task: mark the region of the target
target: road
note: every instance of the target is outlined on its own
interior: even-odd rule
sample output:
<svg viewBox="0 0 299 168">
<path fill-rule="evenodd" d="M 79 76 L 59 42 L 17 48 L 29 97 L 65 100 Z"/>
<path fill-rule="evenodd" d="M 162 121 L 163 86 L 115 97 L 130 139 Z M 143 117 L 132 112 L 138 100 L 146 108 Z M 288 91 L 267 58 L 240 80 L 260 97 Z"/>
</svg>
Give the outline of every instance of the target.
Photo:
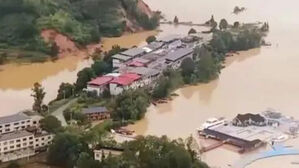
<svg viewBox="0 0 299 168">
<path fill-rule="evenodd" d="M 77 98 L 70 100 L 69 102 L 60 107 L 51 114 L 52 115 L 56 117 L 57 119 L 61 121 L 62 126 L 67 126 L 67 123 L 63 115 L 63 111 L 68 108 L 71 104 L 76 102 L 77 100 Z"/>
</svg>

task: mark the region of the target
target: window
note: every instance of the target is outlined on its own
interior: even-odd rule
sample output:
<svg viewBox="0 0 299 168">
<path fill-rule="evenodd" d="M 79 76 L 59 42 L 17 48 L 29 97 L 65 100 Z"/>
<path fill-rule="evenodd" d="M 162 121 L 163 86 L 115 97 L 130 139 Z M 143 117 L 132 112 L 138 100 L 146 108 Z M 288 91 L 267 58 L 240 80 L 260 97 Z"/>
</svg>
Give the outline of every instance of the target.
<svg viewBox="0 0 299 168">
<path fill-rule="evenodd" d="M 28 144 L 32 145 L 34 143 L 32 141 Z"/>
<path fill-rule="evenodd" d="M 18 148 L 20 148 L 22 146 L 19 144 L 15 146 Z"/>
<path fill-rule="evenodd" d="M 30 140 L 34 139 L 32 138 L 34 137 L 29 137 Z"/>
<path fill-rule="evenodd" d="M 20 122 L 23 124 L 26 122 L 24 121 Z"/>
<path fill-rule="evenodd" d="M 35 121 L 33 121 L 33 124 L 37 124 L 37 122 Z"/>
<path fill-rule="evenodd" d="M 14 146 L 10 146 L 10 149 L 14 149 Z"/>
<path fill-rule="evenodd" d="M 37 138 L 36 141 L 37 142 L 40 140 Z"/>
<path fill-rule="evenodd" d="M 4 151 L 8 150 L 7 149 L 7 147 L 4 147 Z"/>
<path fill-rule="evenodd" d="M 26 146 L 27 144 L 28 143 L 23 143 L 23 146 Z"/>
<path fill-rule="evenodd" d="M 26 141 L 27 139 L 28 138 L 23 138 L 23 141 Z"/>
<path fill-rule="evenodd" d="M 42 142 L 44 139 L 45 138 L 41 138 Z"/>
<path fill-rule="evenodd" d="M 39 144 L 36 144 L 36 147 L 39 147 Z"/>
<path fill-rule="evenodd" d="M 31 122 L 29 121 L 31 120 L 27 120 L 27 123 Z"/>
<path fill-rule="evenodd" d="M 49 140 L 48 144 L 52 143 L 50 142 Z"/>
<path fill-rule="evenodd" d="M 19 122 L 15 122 L 17 123 L 14 123 L 14 125 L 19 125 Z"/>
<path fill-rule="evenodd" d="M 6 124 L 5 127 L 9 127 L 10 125 L 11 124 Z"/>
<path fill-rule="evenodd" d="M 43 143 L 40 145 L 44 146 L 46 144 Z"/>
<path fill-rule="evenodd" d="M 5 132 L 9 132 L 11 130 L 9 129 L 5 129 Z"/>
<path fill-rule="evenodd" d="M 8 142 L 10 143 L 8 144 L 13 144 L 14 142 L 14 140 L 12 140 Z"/>
<path fill-rule="evenodd" d="M 19 139 L 17 140 L 16 141 L 16 142 L 20 142 L 22 140 Z"/>
<path fill-rule="evenodd" d="M 48 139 L 51 139 L 51 136 L 48 136 Z"/>
<path fill-rule="evenodd" d="M 22 129 L 25 129 L 27 127 L 23 126 L 22 125 Z"/>
<path fill-rule="evenodd" d="M 2 128 L 2 125 L 0 125 L 0 128 Z"/>
<path fill-rule="evenodd" d="M 3 145 L 7 145 L 7 141 L 3 143 Z"/>
</svg>

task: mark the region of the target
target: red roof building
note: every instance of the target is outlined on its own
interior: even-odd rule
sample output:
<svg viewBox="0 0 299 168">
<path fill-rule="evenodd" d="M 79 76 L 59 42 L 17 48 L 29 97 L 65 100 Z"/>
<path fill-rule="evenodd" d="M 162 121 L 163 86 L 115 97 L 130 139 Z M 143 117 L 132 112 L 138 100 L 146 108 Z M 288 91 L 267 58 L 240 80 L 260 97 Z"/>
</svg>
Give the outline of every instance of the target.
<svg viewBox="0 0 299 168">
<path fill-rule="evenodd" d="M 101 86 L 109 84 L 114 78 L 115 77 L 109 76 L 100 76 L 102 77 L 98 77 L 93 80 L 89 82 L 88 81 L 88 85 L 97 86 Z"/>
<path fill-rule="evenodd" d="M 137 67 L 143 67 L 146 65 L 142 63 L 134 60 L 132 61 L 127 64 L 128 66 Z"/>
<path fill-rule="evenodd" d="M 141 76 L 137 74 L 131 73 L 126 73 L 128 74 L 123 74 L 116 78 L 111 81 L 110 83 L 118 84 L 124 86 L 125 86 L 129 85 L 138 80 L 142 77 Z"/>
</svg>

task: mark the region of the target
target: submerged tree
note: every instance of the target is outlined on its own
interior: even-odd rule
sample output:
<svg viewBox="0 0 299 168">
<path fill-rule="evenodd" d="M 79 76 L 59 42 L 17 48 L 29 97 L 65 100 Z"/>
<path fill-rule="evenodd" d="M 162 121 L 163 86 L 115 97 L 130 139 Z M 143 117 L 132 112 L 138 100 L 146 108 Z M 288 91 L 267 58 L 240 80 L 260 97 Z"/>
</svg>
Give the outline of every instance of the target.
<svg viewBox="0 0 299 168">
<path fill-rule="evenodd" d="M 151 36 L 147 37 L 146 41 L 148 44 L 153 42 L 156 41 L 156 37 L 154 36 Z"/>
<path fill-rule="evenodd" d="M 197 31 L 193 28 L 191 28 L 188 33 L 188 35 L 197 33 Z"/>
<path fill-rule="evenodd" d="M 225 19 L 221 19 L 220 23 L 219 24 L 219 28 L 220 30 L 224 30 L 228 28 L 228 23 Z"/>
<path fill-rule="evenodd" d="M 179 22 L 179 20 L 177 16 L 176 15 L 173 22 L 176 24 L 180 23 Z"/>
<path fill-rule="evenodd" d="M 41 113 L 42 111 L 43 100 L 45 96 L 46 93 L 45 93 L 44 89 L 40 83 L 35 83 L 33 89 L 32 87 L 32 92 L 34 92 L 30 95 L 34 98 L 33 110 L 36 112 Z"/>
</svg>

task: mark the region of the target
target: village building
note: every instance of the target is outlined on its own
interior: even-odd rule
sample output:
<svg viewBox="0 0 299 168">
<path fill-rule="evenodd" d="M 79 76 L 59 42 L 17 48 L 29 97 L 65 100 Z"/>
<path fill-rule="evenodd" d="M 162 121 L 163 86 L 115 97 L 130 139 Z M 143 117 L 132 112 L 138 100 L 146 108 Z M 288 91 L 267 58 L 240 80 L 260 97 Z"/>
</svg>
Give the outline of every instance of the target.
<svg viewBox="0 0 299 168">
<path fill-rule="evenodd" d="M 123 148 L 111 147 L 105 147 L 97 146 L 94 150 L 94 159 L 98 161 L 102 161 L 102 159 L 106 158 L 110 155 L 113 156 L 117 156 L 121 155 L 124 151 L 124 149 Z"/>
<path fill-rule="evenodd" d="M 115 78 L 112 76 L 100 76 L 102 77 L 98 77 L 89 82 L 88 81 L 87 87 L 87 91 L 90 92 L 96 92 L 96 93 L 99 97 L 105 90 L 109 90 L 109 83 Z"/>
<path fill-rule="evenodd" d="M 20 130 L 23 130 L 29 127 L 35 126 L 36 127 L 40 126 L 39 125 L 39 121 L 41 118 L 41 117 L 37 115 L 29 116 L 21 112 L 13 115 L 8 116 L 0 117 L 0 134 L 8 133 Z"/>
<path fill-rule="evenodd" d="M 132 58 L 139 57 L 147 53 L 146 52 L 144 49 L 136 47 L 134 47 L 132 48 L 120 53 L 122 55 L 127 56 Z"/>
<path fill-rule="evenodd" d="M 109 86 L 110 90 L 110 94 L 113 95 L 117 95 L 121 94 L 124 90 L 133 89 L 134 89 L 138 88 L 139 84 L 138 82 L 141 78 L 141 76 L 137 74 L 131 73 L 125 73 L 127 74 L 123 74 L 115 78 L 111 81 Z"/>
<path fill-rule="evenodd" d="M 92 107 L 84 109 L 83 110 L 83 114 L 87 116 L 90 121 L 96 121 L 100 120 L 109 119 L 110 117 L 110 113 L 107 109 L 106 107 Z"/>
<path fill-rule="evenodd" d="M 112 58 L 112 64 L 113 68 L 117 68 L 121 67 L 124 63 L 133 59 L 132 57 L 127 56 L 119 54 L 115 54 L 117 55 L 113 55 Z"/>
<path fill-rule="evenodd" d="M 141 87 L 149 85 L 153 83 L 158 77 L 161 73 L 161 71 L 158 71 L 160 70 L 144 67 L 137 67 L 133 68 L 129 70 L 128 71 L 128 72 L 133 73 L 140 75 L 142 79 L 140 80 L 138 88 L 139 87 Z"/>
<path fill-rule="evenodd" d="M 232 125 L 243 127 L 252 126 L 250 125 L 259 126 L 266 126 L 267 124 L 267 122 L 265 118 L 259 114 L 254 114 L 248 113 L 246 114 L 238 114 L 237 117 L 234 118 L 232 122 L 234 124 Z"/>
<path fill-rule="evenodd" d="M 38 153 L 38 152 L 46 150 L 48 145 L 50 145 L 53 139 L 53 134 L 50 134 L 46 132 L 34 133 L 30 132 L 26 130 L 21 130 L 3 134 L 0 137 L 0 160 L 1 162 L 5 162 L 22 158 L 32 156 Z"/>
<path fill-rule="evenodd" d="M 161 49 L 164 44 L 163 42 L 159 42 L 155 41 L 153 42 L 152 42 L 144 47 L 143 46 L 143 50 L 144 50 L 148 53 L 149 53 L 153 51 L 157 51 L 155 50 Z"/>
<path fill-rule="evenodd" d="M 193 54 L 193 49 L 189 48 L 182 48 L 178 49 L 172 52 L 169 52 L 165 57 L 165 61 L 166 59 L 165 63 L 170 66 L 174 69 L 178 69 L 179 68 L 181 64 L 183 59 L 188 58 L 186 57 L 192 58 Z"/>
</svg>

